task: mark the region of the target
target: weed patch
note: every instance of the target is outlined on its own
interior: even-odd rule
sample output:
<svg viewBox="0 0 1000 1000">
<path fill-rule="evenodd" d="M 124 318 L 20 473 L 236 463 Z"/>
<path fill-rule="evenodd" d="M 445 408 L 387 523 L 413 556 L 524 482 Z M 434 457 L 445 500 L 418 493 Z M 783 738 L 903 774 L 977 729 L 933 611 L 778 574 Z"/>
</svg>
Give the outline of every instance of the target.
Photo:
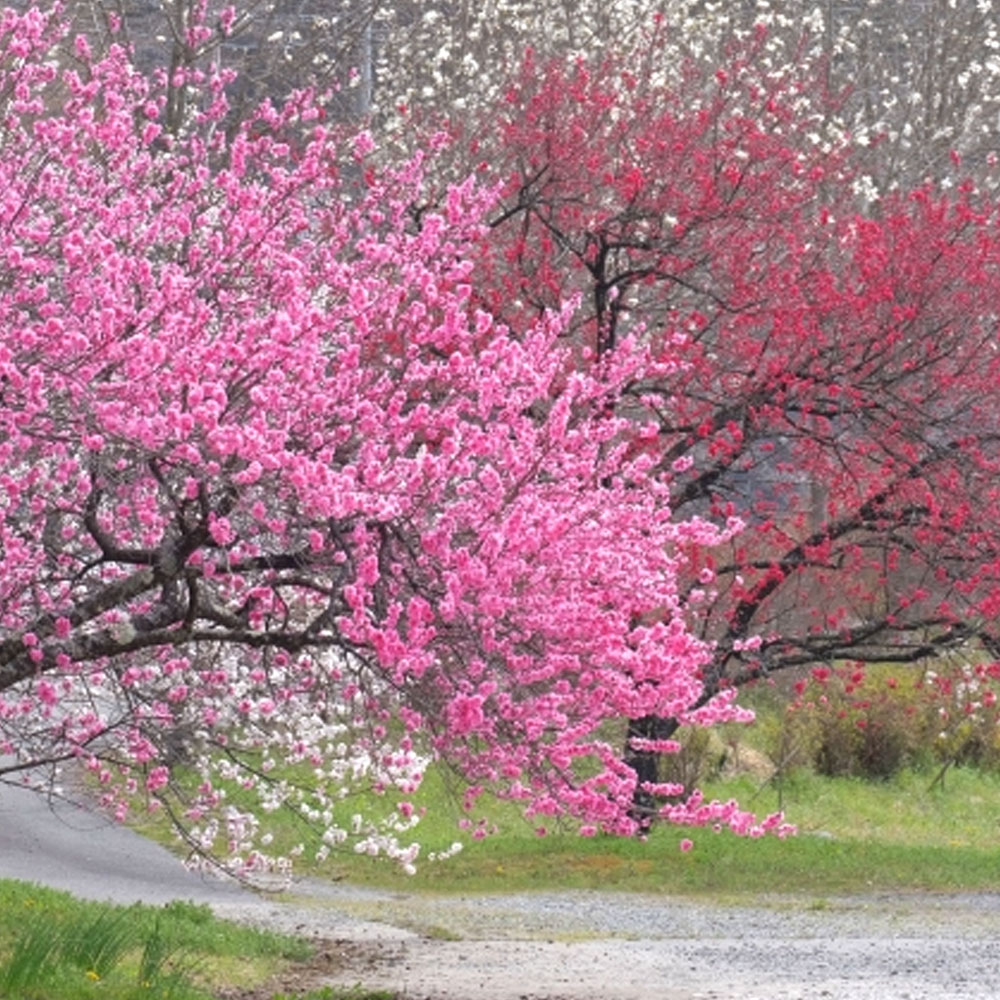
<svg viewBox="0 0 1000 1000">
<path fill-rule="evenodd" d="M 64 893 L 21 882 L 0 881 L 0 996 L 28 1000 L 80 1000 L 89 996 L 105 1000 L 207 1000 L 214 996 L 223 969 L 226 982 L 232 957 L 239 956 L 245 975 L 262 979 L 273 973 L 280 963 L 307 957 L 310 948 L 305 942 L 216 920 L 207 908 L 177 902 L 161 908 L 135 905 L 127 908 L 78 900 Z"/>
</svg>

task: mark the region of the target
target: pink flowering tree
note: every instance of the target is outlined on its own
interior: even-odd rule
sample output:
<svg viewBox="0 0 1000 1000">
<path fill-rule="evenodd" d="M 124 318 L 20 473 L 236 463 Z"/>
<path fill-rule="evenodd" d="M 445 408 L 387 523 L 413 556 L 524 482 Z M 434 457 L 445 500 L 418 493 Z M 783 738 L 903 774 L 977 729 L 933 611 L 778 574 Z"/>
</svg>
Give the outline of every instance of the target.
<svg viewBox="0 0 1000 1000">
<path fill-rule="evenodd" d="M 186 138 L 161 131 L 162 103 L 117 50 L 96 61 L 80 41 L 75 69 L 60 71 L 47 57 L 60 29 L 39 12 L 0 19 L 3 155 L 0 159 L 0 552 L 0 778 L 42 786 L 67 762 L 89 770 L 119 817 L 138 799 L 169 808 L 196 850 L 246 869 L 268 865 L 265 814 L 288 803 L 320 825 L 327 845 L 356 837 L 360 848 L 413 864 L 411 795 L 431 759 L 453 764 L 478 790 L 495 787 L 535 814 L 569 815 L 587 828 L 629 833 L 636 777 L 606 733 L 608 721 L 656 715 L 710 723 L 744 717 L 726 691 L 697 710 L 710 649 L 688 631 L 677 581 L 687 553 L 719 544 L 739 526 L 671 518 L 668 481 L 653 450 L 635 450 L 635 436 L 655 441 L 657 429 L 637 400 L 620 416 L 617 403 L 640 374 L 668 376 L 676 362 L 624 338 L 602 364 L 579 371 L 563 336 L 571 315 L 565 307 L 510 329 L 473 304 L 470 256 L 494 193 L 470 181 L 450 189 L 437 211 L 418 214 L 423 156 L 394 169 L 375 168 L 366 134 L 339 141 L 307 98 L 260 112 L 230 139 L 213 127 L 226 111 L 220 85 Z M 398 792 L 400 807 L 386 826 L 344 823 L 337 805 L 349 791 L 365 787 Z M 674 821 L 763 830 L 733 805 L 705 804 L 697 796 L 665 810 Z M 195 787 L 174 780 L 178 762 L 199 776 Z"/>
</svg>

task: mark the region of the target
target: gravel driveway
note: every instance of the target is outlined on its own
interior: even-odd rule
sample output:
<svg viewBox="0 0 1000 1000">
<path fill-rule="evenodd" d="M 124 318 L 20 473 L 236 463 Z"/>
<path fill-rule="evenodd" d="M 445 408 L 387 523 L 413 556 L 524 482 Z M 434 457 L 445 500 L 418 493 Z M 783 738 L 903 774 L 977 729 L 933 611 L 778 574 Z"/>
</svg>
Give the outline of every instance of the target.
<svg viewBox="0 0 1000 1000">
<path fill-rule="evenodd" d="M 266 921 L 320 936 L 367 941 L 347 968 L 326 974 L 324 982 L 378 986 L 400 990 L 408 998 L 446 1000 L 695 1000 L 812 1000 L 817 997 L 844 1000 L 995 1000 L 1000 994 L 1000 895 L 950 896 L 879 896 L 811 901 L 777 896 L 748 905 L 709 905 L 683 899 L 603 892 L 561 892 L 460 898 L 376 892 L 343 886 L 309 887 L 310 898 L 293 904 L 273 905 Z M 364 919 L 365 933 L 351 935 L 345 916 Z"/>
<path fill-rule="evenodd" d="M 1000 894 L 871 896 L 812 901 L 778 895 L 749 904 L 712 905 L 661 896 L 598 892 L 546 892 L 468 897 L 415 895 L 405 891 L 379 892 L 338 884 L 302 883 L 279 900 L 192 875 L 163 849 L 100 817 L 68 807 L 50 810 L 40 799 L 18 790 L 0 789 L 0 876 L 47 883 L 92 898 L 159 903 L 174 897 L 208 902 L 222 915 L 309 935 L 322 942 L 312 968 L 274 989 L 303 985 L 363 983 L 398 990 L 409 1000 L 762 1000 L 996 1000 L 1000 993 Z"/>
</svg>

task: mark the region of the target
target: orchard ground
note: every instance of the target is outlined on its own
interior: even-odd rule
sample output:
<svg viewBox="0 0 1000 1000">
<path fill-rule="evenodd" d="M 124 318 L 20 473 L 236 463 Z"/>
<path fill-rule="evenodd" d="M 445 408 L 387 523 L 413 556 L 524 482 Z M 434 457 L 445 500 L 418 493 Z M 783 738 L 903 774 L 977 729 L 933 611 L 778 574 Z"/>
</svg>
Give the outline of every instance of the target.
<svg viewBox="0 0 1000 1000">
<path fill-rule="evenodd" d="M 89 812 L 50 807 L 41 800 L 8 788 L 0 796 L 0 875 L 52 884 L 86 897 L 161 902 L 174 897 L 210 903 L 217 914 L 303 935 L 317 941 L 314 956 L 262 987 L 231 995 L 262 1000 L 337 985 L 388 989 L 408 998 L 507 1000 L 524 997 L 566 1000 L 649 997 L 661 1000 L 848 997 L 985 999 L 992 996 L 1000 961 L 993 944 L 1000 926 L 1000 892 L 887 891 L 818 896 L 803 872 L 803 892 L 776 867 L 771 893 L 695 895 L 584 890 L 497 892 L 455 891 L 454 876 L 440 868 L 441 882 L 453 891 L 413 890 L 414 881 L 399 878 L 386 888 L 303 880 L 282 896 L 254 893 L 186 872 L 166 850 Z M 776 846 L 795 854 L 812 845 L 828 850 L 844 845 L 833 838 L 807 836 Z M 700 838 L 684 860 L 695 871 L 714 841 Z M 563 883 L 565 854 L 553 840 L 552 881 Z M 656 845 L 654 858 L 670 869 L 678 853 Z M 980 870 L 980 886 L 1000 880 Z"/>
</svg>

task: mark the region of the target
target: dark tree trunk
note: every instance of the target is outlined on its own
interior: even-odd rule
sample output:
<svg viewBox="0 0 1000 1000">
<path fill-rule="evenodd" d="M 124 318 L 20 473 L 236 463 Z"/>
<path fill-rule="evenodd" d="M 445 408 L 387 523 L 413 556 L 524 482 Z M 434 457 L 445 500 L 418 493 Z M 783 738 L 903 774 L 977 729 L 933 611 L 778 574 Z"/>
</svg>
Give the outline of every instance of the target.
<svg viewBox="0 0 1000 1000">
<path fill-rule="evenodd" d="M 675 718 L 662 718 L 650 715 L 629 720 L 623 757 L 623 761 L 636 772 L 637 782 L 630 815 L 639 825 L 641 833 L 651 828 L 657 812 L 657 803 L 654 795 L 642 786 L 657 783 L 659 779 L 660 753 L 636 749 L 632 745 L 632 739 L 653 740 L 671 739 L 679 726 Z"/>
</svg>

